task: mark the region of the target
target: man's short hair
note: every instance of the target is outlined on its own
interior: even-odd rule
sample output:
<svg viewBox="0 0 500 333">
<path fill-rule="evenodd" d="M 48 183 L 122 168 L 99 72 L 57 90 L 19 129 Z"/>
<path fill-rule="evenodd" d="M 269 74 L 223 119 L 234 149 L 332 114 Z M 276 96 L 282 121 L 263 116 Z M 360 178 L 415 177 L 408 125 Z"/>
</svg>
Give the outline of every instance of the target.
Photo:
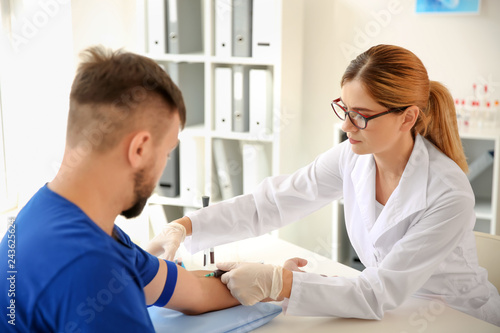
<svg viewBox="0 0 500 333">
<path fill-rule="evenodd" d="M 186 112 L 182 93 L 166 72 L 152 59 L 136 54 L 120 50 L 112 51 L 101 46 L 94 46 L 85 50 L 80 54 L 83 59 L 79 66 L 71 89 L 67 133 L 67 142 L 70 147 L 75 147 L 83 143 L 91 146 L 92 150 L 103 152 L 115 146 L 126 135 L 135 129 L 147 129 L 152 133 L 153 139 L 162 137 L 172 115 L 178 113 L 182 128 L 185 124 Z"/>
</svg>

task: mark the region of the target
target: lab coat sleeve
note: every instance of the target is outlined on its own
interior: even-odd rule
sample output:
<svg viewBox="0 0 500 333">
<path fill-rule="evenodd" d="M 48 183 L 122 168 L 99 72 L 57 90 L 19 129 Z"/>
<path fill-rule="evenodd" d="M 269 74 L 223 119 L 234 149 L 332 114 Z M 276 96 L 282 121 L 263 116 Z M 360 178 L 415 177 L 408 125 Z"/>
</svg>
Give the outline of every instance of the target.
<svg viewBox="0 0 500 333">
<path fill-rule="evenodd" d="M 438 268 L 442 269 L 444 259 L 454 251 L 459 251 L 459 242 L 463 239 L 465 232 L 471 232 L 472 226 L 467 221 L 474 221 L 474 200 L 467 192 L 444 194 L 424 212 L 417 222 L 410 227 L 404 236 L 393 247 L 382 261 L 378 267 L 368 267 L 356 278 L 332 277 L 324 277 L 309 273 L 298 273 L 294 272 L 291 296 L 287 304 L 286 313 L 290 315 L 350 317 L 368 319 L 381 319 L 386 311 L 397 307 L 424 285 L 424 284 Z"/>
<path fill-rule="evenodd" d="M 214 246 L 238 240 L 261 235 L 296 221 L 321 208 L 334 200 L 342 197 L 342 174 L 340 166 L 342 157 L 350 147 L 344 144 L 340 144 L 317 157 L 315 161 L 290 175 L 268 177 L 260 184 L 252 194 L 239 196 L 210 206 L 186 215 L 192 220 L 192 237 L 186 238 L 185 247 L 192 253 Z"/>
</svg>

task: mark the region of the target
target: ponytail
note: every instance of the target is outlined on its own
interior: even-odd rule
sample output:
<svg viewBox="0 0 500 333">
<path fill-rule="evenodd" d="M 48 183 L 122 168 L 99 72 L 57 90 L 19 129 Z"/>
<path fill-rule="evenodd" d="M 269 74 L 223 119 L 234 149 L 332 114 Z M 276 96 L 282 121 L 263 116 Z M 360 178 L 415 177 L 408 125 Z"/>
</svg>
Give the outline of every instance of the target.
<svg viewBox="0 0 500 333">
<path fill-rule="evenodd" d="M 468 172 L 468 167 L 462 145 L 458 130 L 455 107 L 453 99 L 450 93 L 446 87 L 440 83 L 435 81 L 430 81 L 430 91 L 428 104 L 426 110 L 422 110 L 418 119 L 414 127 L 414 131 L 420 134 L 432 143 L 451 159 L 466 173 Z"/>
</svg>

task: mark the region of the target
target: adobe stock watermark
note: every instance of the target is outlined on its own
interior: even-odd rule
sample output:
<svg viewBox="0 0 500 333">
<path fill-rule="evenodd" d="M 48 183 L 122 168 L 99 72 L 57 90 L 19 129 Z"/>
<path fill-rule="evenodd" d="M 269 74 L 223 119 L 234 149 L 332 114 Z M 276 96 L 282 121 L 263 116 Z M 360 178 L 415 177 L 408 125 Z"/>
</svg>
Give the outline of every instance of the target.
<svg viewBox="0 0 500 333">
<path fill-rule="evenodd" d="M 16 252 L 16 232 L 15 217 L 8 217 L 7 236 L 7 248 L 8 246 L 7 255 L 7 265 L 8 269 L 6 272 L 8 284 L 8 288 L 6 291 L 8 299 L 8 304 L 7 311 L 6 315 L 8 324 L 14 326 L 16 325 L 16 281 L 17 275 Z"/>
<path fill-rule="evenodd" d="M 72 171 L 83 159 L 90 155 L 93 150 L 100 146 L 105 139 L 105 136 L 116 130 L 116 127 L 128 117 L 130 116 L 130 112 L 126 112 L 125 109 L 129 110 L 135 108 L 141 103 L 146 100 L 149 91 L 153 91 L 156 87 L 158 83 L 148 81 L 148 77 L 145 77 L 142 84 L 131 89 L 125 93 L 121 94 L 112 104 L 109 117 L 94 124 L 94 126 L 84 129 L 82 132 L 84 139 L 80 141 L 76 147 L 69 152 L 67 157 L 61 164 L 53 163 L 52 166 L 56 173 L 60 171 L 60 180 L 65 179 L 68 173 Z M 61 169 L 64 164 L 65 168 Z"/>
<path fill-rule="evenodd" d="M 78 304 L 75 310 L 77 315 L 83 319 L 80 324 L 91 324 L 99 314 L 104 311 L 105 307 L 109 305 L 117 295 L 124 291 L 126 287 L 133 283 L 134 279 L 126 271 L 123 267 L 120 272 L 115 269 L 110 270 L 112 276 L 105 286 L 105 287 L 101 289 L 94 295 L 90 295 L 83 301 Z M 79 323 L 73 321 L 69 321 L 64 326 L 64 332 L 81 332 L 83 327 L 79 327 Z"/>
<path fill-rule="evenodd" d="M 205 181 L 204 187 L 202 181 L 194 186 L 186 188 L 184 199 L 195 207 L 201 205 L 201 197 L 210 193 L 215 197 L 222 197 L 222 193 L 226 190 L 230 188 L 232 179 L 236 179 L 241 180 L 242 184 L 246 173 L 256 172 L 253 170 L 245 170 L 245 165 L 255 165 L 261 163 L 267 164 L 269 174 L 263 177 L 272 176 L 273 165 L 272 154 L 268 157 L 268 152 L 272 152 L 273 136 L 279 135 L 289 127 L 296 119 L 297 115 L 286 108 L 281 109 L 275 109 L 272 115 L 271 123 L 267 127 L 263 127 L 255 132 L 242 133 L 248 136 L 248 140 L 242 139 L 239 141 L 249 143 L 248 149 L 242 146 L 238 147 L 233 146 L 227 160 L 227 165 L 223 168 L 214 165 L 214 176 Z M 243 189 L 244 194 L 252 192 L 263 179 L 258 179 L 258 183 L 253 183 L 254 187 Z M 214 140 L 232 140 L 223 138 L 214 138 Z M 214 150 L 211 157 L 206 158 L 216 158 Z M 234 153 L 232 149 L 240 149 Z M 181 155 L 182 153 L 182 140 L 181 142 Z M 181 174 L 184 171 L 180 170 Z M 236 193 L 238 195 L 243 193 Z"/>
<path fill-rule="evenodd" d="M 56 17 L 59 13 L 62 5 L 70 4 L 71 0 L 38 0 L 39 9 L 29 18 L 23 17 L 19 25 L 18 31 L 12 31 L 11 38 L 11 44 L 14 51 L 19 52 L 21 46 L 27 44 L 40 33 L 40 31 L 46 27 L 52 18 Z"/>
<path fill-rule="evenodd" d="M 380 35 L 383 29 L 388 27 L 392 21 L 393 16 L 399 14 L 404 10 L 400 0 L 391 0 L 386 9 L 370 12 L 370 15 L 373 19 L 365 23 L 363 29 L 356 27 L 354 28 L 355 34 L 354 38 L 351 43 L 341 42 L 339 46 L 343 54 L 346 59 L 353 59 L 358 55 L 366 50 L 370 46 L 372 39 Z"/>
<path fill-rule="evenodd" d="M 412 313 L 409 318 L 409 324 L 416 329 L 416 332 L 421 333 L 425 332 L 428 328 L 446 309 L 446 305 L 440 300 L 435 299 L 430 301 L 428 305 L 424 307 L 421 307 L 413 312 Z M 400 333 L 408 333 L 404 331 Z"/>
</svg>

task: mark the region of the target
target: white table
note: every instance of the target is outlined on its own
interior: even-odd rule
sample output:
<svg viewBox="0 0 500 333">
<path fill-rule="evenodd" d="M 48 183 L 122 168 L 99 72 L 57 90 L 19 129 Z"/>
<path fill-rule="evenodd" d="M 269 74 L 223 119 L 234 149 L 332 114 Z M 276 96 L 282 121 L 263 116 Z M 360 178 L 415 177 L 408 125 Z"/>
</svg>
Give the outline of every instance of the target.
<svg viewBox="0 0 500 333">
<path fill-rule="evenodd" d="M 415 298 L 411 298 L 395 310 L 387 311 L 382 321 L 324 317 L 303 317 L 279 315 L 269 323 L 254 331 L 264 333 L 269 332 L 340 332 L 344 331 L 355 332 L 394 332 L 403 333 L 424 332 L 429 333 L 433 332 L 476 333 L 500 332 L 500 328 L 466 314 L 453 309 L 438 302 Z M 304 270 L 328 275 L 335 275 L 353 277 L 360 275 L 359 271 L 287 242 L 269 235 L 258 237 L 215 247 L 215 258 L 217 262 L 228 261 L 240 261 L 261 262 L 282 265 L 285 260 L 294 257 L 301 257 L 310 261 Z M 203 266 L 203 252 L 191 255 L 181 248 L 181 254 L 186 267 L 191 270 L 196 269 L 215 269 L 214 265 Z"/>
</svg>

